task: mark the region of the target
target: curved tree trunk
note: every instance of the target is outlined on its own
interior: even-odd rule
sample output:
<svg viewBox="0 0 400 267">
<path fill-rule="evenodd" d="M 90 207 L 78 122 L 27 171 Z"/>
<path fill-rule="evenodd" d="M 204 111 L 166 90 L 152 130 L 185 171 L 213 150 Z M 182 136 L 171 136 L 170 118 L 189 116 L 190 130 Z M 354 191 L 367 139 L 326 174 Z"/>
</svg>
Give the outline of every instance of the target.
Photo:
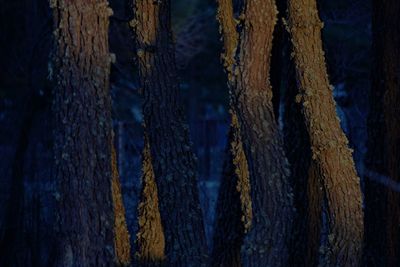
<svg viewBox="0 0 400 267">
<path fill-rule="evenodd" d="M 112 136 L 111 113 L 111 103 L 109 91 L 109 75 L 111 59 L 108 48 L 108 29 L 109 17 L 112 12 L 105 0 L 54 0 L 50 2 L 53 12 L 55 28 L 55 49 L 53 53 L 53 61 L 55 84 L 53 95 L 55 176 L 59 184 L 59 191 L 54 195 L 59 205 L 58 211 L 59 255 L 57 266 L 115 266 L 114 237 L 114 224 L 112 194 L 112 161 L 111 140 Z"/>
<path fill-rule="evenodd" d="M 289 266 L 302 266 L 307 267 L 318 266 L 318 260 L 321 237 L 323 194 L 320 183 L 320 178 L 316 172 L 316 167 L 311 157 L 310 141 L 304 121 L 304 117 L 301 112 L 301 105 L 295 101 L 297 93 L 296 73 L 293 61 L 289 59 L 290 51 L 290 39 L 286 36 L 287 42 L 284 55 L 287 65 L 286 73 L 280 76 L 284 82 L 283 105 L 284 105 L 282 117 L 285 149 L 290 165 L 291 175 L 291 182 L 293 187 L 294 205 L 296 211 L 293 222 L 293 227 L 290 240 L 289 251 Z"/>
<path fill-rule="evenodd" d="M 230 98 L 230 107 L 231 121 L 227 149 L 227 157 L 224 163 L 224 169 L 219 193 L 216 214 L 216 226 L 214 231 L 214 235 L 212 257 L 212 266 L 219 267 L 241 267 L 241 248 L 243 244 L 245 234 L 251 224 L 252 215 L 250 193 L 249 175 L 247 162 L 243 147 L 238 118 L 234 107 L 233 98 Z M 233 20 L 234 6 L 232 1 L 219 1 L 219 7 L 217 17 L 220 24 L 220 30 L 224 40 L 224 53 L 221 57 L 228 77 L 228 85 L 230 94 L 232 97 L 235 81 L 234 75 L 235 57 L 239 35 L 235 28 L 237 23 Z"/>
<path fill-rule="evenodd" d="M 165 237 L 165 250 L 166 262 L 168 266 L 205 266 L 207 259 L 207 247 L 202 214 L 200 206 L 196 175 L 195 158 L 189 139 L 188 129 L 185 125 L 179 106 L 178 93 L 179 89 L 171 29 L 170 0 L 157 1 L 151 0 L 136 0 L 136 19 L 130 24 L 136 29 L 138 54 L 142 88 L 144 96 L 144 103 L 143 107 L 145 127 L 149 142 L 151 158 L 158 191 L 160 214 Z"/>
<path fill-rule="evenodd" d="M 336 113 L 332 92 L 332 88 L 329 83 L 322 46 L 321 35 L 322 24 L 319 18 L 315 0 L 290 0 L 288 8 L 289 14 L 289 27 L 292 38 L 297 77 L 300 88 L 299 93 L 296 97 L 297 101 L 302 104 L 302 110 L 311 144 L 312 156 L 316 167 L 316 171 L 322 182 L 327 201 L 329 230 L 328 243 L 325 266 L 359 266 L 363 239 L 363 221 L 362 198 L 359 179 L 354 166 L 351 151 L 348 147 L 348 141 L 341 128 Z"/>
<path fill-rule="evenodd" d="M 236 21 L 234 17 L 231 0 L 219 0 L 219 17 L 225 50 L 224 57 L 228 72 L 228 77 L 232 90 L 232 104 L 237 115 L 244 149 L 248 164 L 251 196 L 252 218 L 251 225 L 243 243 L 241 254 L 243 266 L 286 266 L 288 257 L 287 238 L 290 231 L 293 212 L 292 201 L 292 194 L 288 179 L 288 164 L 284 154 L 282 141 L 274 114 L 272 102 L 272 92 L 269 82 L 270 58 L 273 33 L 277 13 L 274 1 L 267 1 L 261 4 L 257 1 L 243 1 L 244 11 L 239 17 L 241 32 L 236 31 Z"/>
</svg>

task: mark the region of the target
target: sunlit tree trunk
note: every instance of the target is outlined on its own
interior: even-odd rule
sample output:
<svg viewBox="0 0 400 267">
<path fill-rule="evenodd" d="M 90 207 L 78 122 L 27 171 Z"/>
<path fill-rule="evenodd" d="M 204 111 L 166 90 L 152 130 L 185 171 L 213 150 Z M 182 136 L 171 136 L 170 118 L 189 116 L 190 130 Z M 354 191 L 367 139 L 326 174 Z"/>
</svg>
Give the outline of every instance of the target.
<svg viewBox="0 0 400 267">
<path fill-rule="evenodd" d="M 340 126 L 339 120 L 336 114 L 335 105 L 332 93 L 332 87 L 329 83 L 321 38 L 321 32 L 322 24 L 319 18 L 315 0 L 289 0 L 289 18 L 288 22 L 293 44 L 293 55 L 295 60 L 297 77 L 299 85 L 299 92 L 295 99 L 302 105 L 302 110 L 311 145 L 312 158 L 316 169 L 315 173 L 320 177 L 324 190 L 327 202 L 329 230 L 328 243 L 324 265 L 329 266 L 359 266 L 363 239 L 363 215 L 360 182 L 355 169 L 351 151 L 348 147 L 348 141 Z"/>
<path fill-rule="evenodd" d="M 160 213 L 165 239 L 165 261 L 168 266 L 204 266 L 208 258 L 204 226 L 198 193 L 195 157 L 192 149 L 187 127 L 185 126 L 178 97 L 179 93 L 179 87 L 175 59 L 171 26 L 171 19 L 170 0 L 157 1 L 151 0 L 137 0 L 135 4 L 135 18 L 131 24 L 135 29 L 137 40 L 137 54 L 139 63 L 141 83 L 144 99 L 143 110 L 146 134 L 149 144 L 151 161 L 157 186 Z"/>
<path fill-rule="evenodd" d="M 269 81 L 270 59 L 273 34 L 277 11 L 274 1 L 259 2 L 255 1 L 244 1 L 242 14 L 237 18 L 233 16 L 232 0 L 218 0 L 219 7 L 218 16 L 220 22 L 225 51 L 223 57 L 227 68 L 228 78 L 231 87 L 233 109 L 238 119 L 244 151 L 247 160 L 249 174 L 251 207 L 252 213 L 251 224 L 245 236 L 241 250 L 241 261 L 244 266 L 286 266 L 288 257 L 287 240 L 290 231 L 293 212 L 292 201 L 292 194 L 288 179 L 289 172 L 287 160 L 284 154 L 282 140 L 274 114 L 272 102 L 272 92 Z"/>
<path fill-rule="evenodd" d="M 114 210 L 114 215 L 115 247 L 116 258 L 120 266 L 128 266 L 131 262 L 131 254 L 130 237 L 126 221 L 125 211 L 119 174 L 118 169 L 116 152 L 113 143 L 112 146 L 112 194 Z"/>
<path fill-rule="evenodd" d="M 51 0 L 50 4 L 53 12 L 55 45 L 50 73 L 54 77 L 55 86 L 53 91 L 54 141 L 55 177 L 58 182 L 58 190 L 54 195 L 58 205 L 58 220 L 59 254 L 57 266 L 112 266 L 116 265 L 114 245 L 114 220 L 112 192 L 112 145 L 111 102 L 109 90 L 109 76 L 111 59 L 108 47 L 108 33 L 109 17 L 112 12 L 106 0 Z"/>
<path fill-rule="evenodd" d="M 138 209 L 139 223 L 139 230 L 137 234 L 137 241 L 138 251 L 136 256 L 139 265 L 144 267 L 157 266 L 161 266 L 165 258 L 165 238 L 161 221 L 159 206 L 158 193 L 152 162 L 151 163 L 150 148 L 147 136 L 145 136 L 144 148 L 142 156 L 143 160 L 142 177 L 142 189 L 141 198 Z"/>
</svg>

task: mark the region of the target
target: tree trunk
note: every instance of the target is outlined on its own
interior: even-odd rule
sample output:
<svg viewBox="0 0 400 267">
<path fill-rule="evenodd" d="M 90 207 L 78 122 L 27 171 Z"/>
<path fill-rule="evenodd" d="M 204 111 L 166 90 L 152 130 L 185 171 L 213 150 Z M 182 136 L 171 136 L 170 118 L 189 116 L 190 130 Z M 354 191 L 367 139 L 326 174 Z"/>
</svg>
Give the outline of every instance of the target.
<svg viewBox="0 0 400 267">
<path fill-rule="evenodd" d="M 387 177 L 391 182 L 400 183 L 400 110 L 398 104 L 400 100 L 400 60 L 399 56 L 400 50 L 400 20 L 398 16 L 400 12 L 400 1 L 389 0 L 391 1 L 373 1 L 373 42 L 374 64 L 372 71 L 372 88 L 370 96 L 370 112 L 368 122 L 368 150 L 365 164 L 367 168 L 365 185 L 366 215 L 366 235 L 365 239 L 366 245 L 364 257 L 366 266 L 398 266 L 400 262 L 400 241 L 399 237 L 400 231 L 400 219 L 399 192 L 386 183 L 387 187 L 383 188 L 382 184 L 376 183 L 383 177 Z"/>
<path fill-rule="evenodd" d="M 59 258 L 56 266 L 115 266 L 114 237 L 114 225 L 112 191 L 112 146 L 111 101 L 109 91 L 109 75 L 111 59 L 108 48 L 108 29 L 109 17 L 112 12 L 105 0 L 55 0 L 50 2 L 53 12 L 55 28 L 55 48 L 53 54 L 53 70 L 49 73 L 54 75 L 55 85 L 53 97 L 55 176 L 59 184 L 55 197 L 58 203 Z"/>
<path fill-rule="evenodd" d="M 294 206 L 296 211 L 293 220 L 293 226 L 289 241 L 289 266 L 305 266 L 309 267 L 318 265 L 318 255 L 321 237 L 323 193 L 321 189 L 319 178 L 315 173 L 315 167 L 312 163 L 311 156 L 310 142 L 304 121 L 304 118 L 301 113 L 301 105 L 295 102 L 295 98 L 297 94 L 297 85 L 294 61 L 290 57 L 291 47 L 289 35 L 285 28 L 284 18 L 287 7 L 287 1 L 277 1 L 279 16 L 278 24 L 275 29 L 271 63 L 271 82 L 273 90 L 273 101 L 276 118 L 281 114 L 281 119 L 285 151 L 290 165 L 290 180 L 293 188 Z M 279 106 L 283 106 L 282 110 Z"/>
<path fill-rule="evenodd" d="M 131 262 L 131 256 L 130 237 L 126 221 L 125 213 L 125 209 L 123 201 L 122 193 L 119 174 L 118 169 L 116 152 L 113 143 L 112 145 L 112 192 L 114 211 L 114 223 L 115 241 L 114 239 L 116 257 L 118 262 L 120 266 L 128 266 Z"/>
<path fill-rule="evenodd" d="M 150 148 L 147 137 L 145 135 L 145 143 L 143 153 L 142 187 L 141 200 L 138 208 L 139 220 L 139 230 L 137 234 L 137 239 L 138 251 L 137 256 L 138 264 L 143 267 L 158 266 L 160 267 L 165 258 L 165 238 L 161 221 L 159 206 L 158 192 L 150 153 Z"/>
<path fill-rule="evenodd" d="M 207 246 L 197 184 L 195 156 L 192 150 L 187 127 L 185 126 L 178 98 L 179 87 L 176 67 L 171 28 L 170 0 L 157 1 L 151 0 L 137 0 L 136 5 L 136 19 L 130 24 L 135 28 L 137 37 L 137 53 L 139 61 L 141 82 L 144 98 L 143 110 L 146 134 L 149 140 L 150 152 L 157 186 L 161 219 L 165 237 L 165 253 L 167 266 L 205 266 L 207 259 Z"/>
<path fill-rule="evenodd" d="M 379 55 L 381 62 L 379 65 L 382 75 L 379 80 L 381 82 L 378 86 L 383 87 L 385 91 L 384 96 L 384 114 L 387 137 L 386 142 L 386 166 L 388 175 L 390 179 L 398 183 L 400 182 L 400 109 L 399 105 L 400 99 L 400 19 L 398 15 L 400 12 L 400 2 L 392 0 L 378 3 L 374 0 L 374 7 L 377 13 L 381 9 L 381 14 L 375 14 L 375 32 L 376 42 L 382 43 L 382 47 L 378 44 L 376 45 L 382 49 Z M 387 204 L 387 235 L 388 255 L 388 266 L 399 266 L 400 262 L 400 199 L 399 192 L 388 187 Z"/>
<path fill-rule="evenodd" d="M 276 21 L 276 9 L 274 1 L 268 1 L 262 4 L 257 1 L 244 1 L 243 13 L 239 17 L 241 31 L 237 33 L 231 0 L 219 0 L 219 10 L 218 14 L 224 43 L 225 52 L 223 56 L 227 69 L 229 82 L 232 88 L 232 101 L 234 110 L 238 117 L 244 150 L 247 159 L 251 192 L 252 219 L 250 228 L 244 239 L 241 253 L 243 266 L 283 266 L 287 264 L 288 254 L 286 239 L 290 232 L 293 211 L 292 200 L 292 194 L 288 179 L 289 172 L 287 160 L 284 154 L 282 141 L 274 114 L 272 102 L 272 92 L 269 81 L 270 59 L 274 26 Z"/>
<path fill-rule="evenodd" d="M 305 122 L 311 144 L 312 157 L 315 165 L 316 171 L 322 182 L 327 201 L 329 230 L 328 247 L 324 265 L 329 266 L 359 266 L 363 239 L 363 212 L 361 204 L 362 198 L 359 179 L 354 166 L 351 151 L 348 147 L 348 141 L 341 128 L 336 113 L 332 92 L 332 87 L 329 83 L 322 46 L 321 35 L 322 24 L 319 18 L 315 0 L 290 0 L 288 8 L 289 14 L 289 27 L 293 44 L 293 54 L 296 66 L 297 78 L 300 88 L 296 100 L 302 104 L 302 112 L 305 118 Z"/>
<path fill-rule="evenodd" d="M 304 117 L 301 112 L 301 105 L 295 101 L 297 90 L 296 76 L 294 62 L 289 58 L 290 52 L 290 40 L 289 36 L 285 34 L 286 43 L 282 57 L 286 64 L 280 64 L 284 70 L 280 77 L 284 84 L 283 100 L 284 111 L 282 115 L 284 141 L 286 154 L 290 164 L 291 176 L 291 182 L 293 187 L 294 203 L 296 211 L 293 222 L 293 226 L 289 246 L 289 266 L 302 266 L 307 267 L 318 266 L 318 255 L 321 237 L 323 194 L 321 188 L 319 176 L 316 172 L 316 167 L 311 158 L 310 142 L 304 121 Z"/>
<path fill-rule="evenodd" d="M 216 216 L 216 226 L 214 232 L 212 259 L 212 267 L 241 267 L 241 247 L 243 243 L 245 233 L 250 228 L 252 215 L 251 206 L 249 176 L 247 164 L 241 140 L 237 116 L 232 113 L 232 120 L 229 135 L 229 140 L 227 152 L 227 157 L 224 163 L 224 170 L 222 176 L 217 205 Z"/>
</svg>

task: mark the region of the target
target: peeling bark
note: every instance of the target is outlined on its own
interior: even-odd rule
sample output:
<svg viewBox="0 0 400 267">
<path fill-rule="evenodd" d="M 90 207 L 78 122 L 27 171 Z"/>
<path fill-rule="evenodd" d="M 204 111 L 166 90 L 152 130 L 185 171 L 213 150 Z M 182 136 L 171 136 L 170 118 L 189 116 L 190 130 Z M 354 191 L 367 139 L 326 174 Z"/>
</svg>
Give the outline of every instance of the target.
<svg viewBox="0 0 400 267">
<path fill-rule="evenodd" d="M 54 76 L 53 105 L 55 176 L 58 183 L 58 190 L 54 195 L 58 205 L 58 218 L 59 256 L 56 266 L 115 266 L 113 201 L 112 200 L 112 155 L 111 140 L 112 136 L 111 113 L 111 101 L 109 91 L 109 76 L 111 59 L 108 47 L 108 31 L 109 17 L 112 12 L 106 0 L 52 0 L 50 3 L 53 13 L 55 29 L 54 34 L 55 46 L 50 74 Z"/>
<path fill-rule="evenodd" d="M 195 156 L 192 149 L 187 127 L 185 126 L 178 98 L 179 94 L 179 88 L 171 28 L 170 0 L 161 1 L 147 0 L 138 0 L 135 4 L 135 18 L 131 23 L 136 32 L 137 40 L 137 53 L 140 69 L 141 84 L 144 98 L 143 110 L 146 134 L 148 138 L 152 163 L 157 186 L 161 219 L 165 237 L 165 265 L 170 266 L 204 266 L 208 260 L 206 240 L 197 184 Z"/>
<path fill-rule="evenodd" d="M 311 144 L 312 158 L 316 167 L 316 171 L 322 182 L 327 201 L 329 232 L 327 249 L 325 253 L 325 259 L 324 266 L 359 266 L 363 239 L 363 221 L 362 198 L 359 179 L 355 169 L 351 151 L 348 147 L 348 141 L 341 128 L 336 112 L 332 91 L 332 87 L 329 83 L 321 38 L 321 30 L 323 25 L 319 18 L 315 0 L 290 0 L 288 5 L 289 17 L 288 24 L 292 39 L 293 47 L 293 55 L 295 60 L 297 77 L 299 84 L 299 93 L 296 97 L 297 102 L 301 103 L 306 126 Z"/>
<path fill-rule="evenodd" d="M 288 179 L 289 173 L 287 160 L 284 154 L 282 140 L 274 114 L 272 100 L 272 91 L 269 80 L 270 60 L 274 27 L 277 13 L 274 1 L 244 1 L 242 14 L 236 19 L 233 15 L 232 0 L 218 0 L 219 8 L 218 16 L 224 41 L 225 53 L 223 57 L 227 68 L 229 82 L 232 89 L 232 105 L 238 118 L 244 150 L 247 159 L 250 183 L 252 216 L 251 225 L 245 236 L 241 251 L 241 259 L 243 266 L 286 266 L 288 257 L 287 238 L 290 232 L 293 211 L 292 194 Z"/>
</svg>

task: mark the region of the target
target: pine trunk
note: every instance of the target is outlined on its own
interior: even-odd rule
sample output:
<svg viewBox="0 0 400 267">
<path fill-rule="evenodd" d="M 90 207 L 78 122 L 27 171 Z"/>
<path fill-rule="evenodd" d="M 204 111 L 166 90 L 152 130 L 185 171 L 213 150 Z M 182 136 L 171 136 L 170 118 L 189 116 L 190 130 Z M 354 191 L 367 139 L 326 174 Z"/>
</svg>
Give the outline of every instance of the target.
<svg viewBox="0 0 400 267">
<path fill-rule="evenodd" d="M 157 186 L 160 212 L 162 225 L 164 230 L 166 265 L 179 267 L 204 266 L 208 260 L 206 240 L 197 184 L 195 156 L 192 150 L 187 127 L 185 127 L 178 97 L 179 93 L 179 88 L 171 27 L 170 0 L 157 1 L 151 0 L 136 0 L 136 19 L 130 24 L 136 29 L 137 43 L 137 54 L 139 62 L 141 83 L 144 97 L 143 110 L 146 134 L 149 140 L 150 154 Z"/>
<path fill-rule="evenodd" d="M 292 38 L 297 77 L 299 84 L 299 93 L 296 97 L 297 101 L 302 104 L 302 111 L 310 140 L 312 156 L 315 165 L 316 171 L 322 182 L 327 202 L 329 231 L 328 244 L 324 265 L 329 266 L 359 266 L 363 239 L 363 221 L 362 198 L 359 179 L 355 169 L 351 151 L 348 147 L 348 141 L 341 128 L 336 112 L 332 91 L 332 87 L 329 83 L 322 44 L 321 35 L 322 24 L 319 18 L 315 0 L 290 0 L 288 8 L 289 14 L 289 27 Z"/>
<path fill-rule="evenodd" d="M 50 2 L 53 13 L 55 29 L 54 33 L 55 41 L 55 48 L 53 52 L 53 69 L 50 74 L 54 75 L 55 85 L 53 95 L 55 176 L 59 184 L 55 197 L 58 202 L 58 219 L 59 255 L 57 266 L 102 266 L 107 267 L 115 265 L 114 238 L 114 220 L 112 194 L 112 145 L 111 102 L 109 90 L 109 75 L 111 58 L 108 47 L 108 31 L 109 17 L 112 12 L 106 0 L 54 0 Z"/>
</svg>

